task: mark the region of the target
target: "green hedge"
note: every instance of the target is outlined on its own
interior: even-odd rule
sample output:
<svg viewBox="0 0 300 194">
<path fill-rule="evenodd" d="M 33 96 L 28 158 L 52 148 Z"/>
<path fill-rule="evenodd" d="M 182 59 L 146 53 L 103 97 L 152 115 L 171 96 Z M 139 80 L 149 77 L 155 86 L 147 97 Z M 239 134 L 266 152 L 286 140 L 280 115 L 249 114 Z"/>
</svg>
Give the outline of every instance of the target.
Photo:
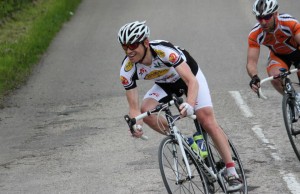
<svg viewBox="0 0 300 194">
<path fill-rule="evenodd" d="M 33 66 L 38 63 L 42 55 L 47 49 L 52 40 L 60 29 L 63 23 L 67 21 L 73 14 L 71 13 L 75 10 L 82 0 L 36 0 L 30 5 L 26 5 L 26 9 L 23 9 L 14 14 L 14 19 L 7 21 L 0 29 L 0 97 L 17 88 L 24 83 L 30 75 Z M 10 2 L 17 2 L 16 0 Z"/>
<path fill-rule="evenodd" d="M 33 0 L 0 0 L 0 19 L 10 16 L 13 12 L 21 10 L 24 6 L 30 3 L 32 3 L 35 1 Z"/>
</svg>

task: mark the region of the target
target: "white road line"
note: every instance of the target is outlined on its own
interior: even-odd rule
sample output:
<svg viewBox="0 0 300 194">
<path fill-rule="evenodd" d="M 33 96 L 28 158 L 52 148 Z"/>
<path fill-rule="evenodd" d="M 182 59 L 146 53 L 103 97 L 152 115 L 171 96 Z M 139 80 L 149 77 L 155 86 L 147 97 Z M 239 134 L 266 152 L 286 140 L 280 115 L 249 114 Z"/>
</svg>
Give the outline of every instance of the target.
<svg viewBox="0 0 300 194">
<path fill-rule="evenodd" d="M 253 117 L 253 115 L 251 111 L 247 105 L 248 104 L 245 104 L 239 92 L 237 91 L 229 91 L 229 92 L 235 100 L 237 104 L 241 110 L 243 112 L 244 116 L 248 118 Z"/>
<path fill-rule="evenodd" d="M 283 174 L 283 178 L 287 184 L 287 185 L 289 189 L 292 193 L 293 194 L 299 194 L 300 189 L 300 185 L 297 181 L 294 174 L 290 173 L 287 173 L 284 171 L 279 172 L 281 173 L 282 176 Z"/>
<path fill-rule="evenodd" d="M 259 125 L 255 125 L 252 129 L 260 140 L 265 144 L 266 144 L 266 146 L 272 150 L 271 156 L 277 161 L 282 160 L 278 154 L 277 155 L 275 146 L 270 145 L 270 142 L 269 141 L 265 136 L 262 131 L 262 130 Z"/>
<path fill-rule="evenodd" d="M 252 129 L 256 134 L 261 141 L 267 145 L 267 147 L 268 147 L 273 150 L 277 150 L 276 149 L 274 146 L 270 145 L 270 143 L 268 139 L 267 139 L 263 133 L 263 132 L 259 125 L 255 125 Z"/>
<path fill-rule="evenodd" d="M 298 194 L 300 189 L 300 185 L 297 181 L 295 175 L 291 173 L 288 173 L 282 169 L 280 169 L 280 175 L 281 173 L 283 179 L 286 183 L 288 188 L 291 192 L 293 194 Z M 278 161 L 282 160 L 278 154 L 276 152 L 276 147 L 271 145 L 269 141 L 265 136 L 262 129 L 261 129 L 259 125 L 255 125 L 252 129 L 259 139 L 272 151 L 271 156 L 277 161 Z M 229 91 L 229 92 L 235 100 L 238 106 L 241 110 L 243 113 L 245 117 L 250 118 L 248 117 L 253 117 L 253 115 L 250 109 L 247 105 L 243 100 L 239 92 L 237 91 Z"/>
</svg>

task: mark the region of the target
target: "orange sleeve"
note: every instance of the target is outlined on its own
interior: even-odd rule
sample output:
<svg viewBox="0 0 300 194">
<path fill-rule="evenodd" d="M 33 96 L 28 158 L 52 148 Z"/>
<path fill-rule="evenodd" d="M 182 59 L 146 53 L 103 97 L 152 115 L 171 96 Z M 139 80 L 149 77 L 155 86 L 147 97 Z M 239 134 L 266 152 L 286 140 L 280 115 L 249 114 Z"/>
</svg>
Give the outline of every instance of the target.
<svg viewBox="0 0 300 194">
<path fill-rule="evenodd" d="M 300 33 L 300 23 L 295 23 L 294 27 L 293 28 L 293 32 L 295 35 Z"/>
<path fill-rule="evenodd" d="M 256 40 L 251 37 L 251 33 L 248 38 L 248 46 L 251 48 L 260 48 L 260 46 L 257 42 Z"/>
</svg>

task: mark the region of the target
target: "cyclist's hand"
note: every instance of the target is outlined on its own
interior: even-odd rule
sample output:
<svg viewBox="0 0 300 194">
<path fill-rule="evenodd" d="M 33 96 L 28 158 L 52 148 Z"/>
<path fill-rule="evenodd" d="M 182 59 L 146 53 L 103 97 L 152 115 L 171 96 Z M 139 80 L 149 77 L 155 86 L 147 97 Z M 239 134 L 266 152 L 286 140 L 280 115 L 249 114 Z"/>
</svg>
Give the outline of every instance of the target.
<svg viewBox="0 0 300 194">
<path fill-rule="evenodd" d="M 185 102 L 183 103 L 179 106 L 180 111 L 181 109 L 180 113 L 181 115 L 186 116 L 190 116 L 194 114 L 194 108 L 189 104 Z"/>
<path fill-rule="evenodd" d="M 258 90 L 260 86 L 260 78 L 256 75 L 254 75 L 251 80 L 249 84 L 251 88 L 254 92 L 258 93 Z"/>
<path fill-rule="evenodd" d="M 142 126 L 138 124 L 137 123 L 135 131 L 132 133 L 132 136 L 138 138 L 139 138 L 143 135 Z"/>
</svg>

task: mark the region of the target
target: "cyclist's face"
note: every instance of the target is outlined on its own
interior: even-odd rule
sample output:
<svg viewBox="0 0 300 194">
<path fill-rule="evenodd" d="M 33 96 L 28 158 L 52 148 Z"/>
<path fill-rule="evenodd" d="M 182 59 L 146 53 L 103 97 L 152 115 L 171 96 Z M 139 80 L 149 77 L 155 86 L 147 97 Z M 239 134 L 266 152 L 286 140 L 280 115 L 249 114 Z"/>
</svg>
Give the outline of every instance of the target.
<svg viewBox="0 0 300 194">
<path fill-rule="evenodd" d="M 267 32 L 270 32 L 274 30 L 275 18 L 275 13 L 262 17 L 256 17 L 256 18 L 260 24 L 263 30 Z"/>
<path fill-rule="evenodd" d="M 143 44 L 145 43 L 143 42 L 139 42 L 141 43 L 136 43 L 136 45 L 122 45 L 122 47 L 129 59 L 132 63 L 135 63 L 141 60 L 144 55 L 145 50 Z"/>
</svg>

